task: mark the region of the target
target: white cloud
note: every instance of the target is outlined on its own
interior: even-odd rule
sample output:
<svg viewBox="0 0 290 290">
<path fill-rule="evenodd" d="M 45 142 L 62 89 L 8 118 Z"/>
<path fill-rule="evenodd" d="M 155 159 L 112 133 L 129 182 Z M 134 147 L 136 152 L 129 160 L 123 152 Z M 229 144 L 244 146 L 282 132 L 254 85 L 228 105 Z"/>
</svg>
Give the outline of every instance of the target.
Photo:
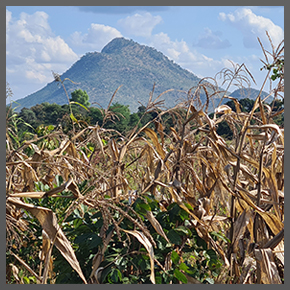
<svg viewBox="0 0 290 290">
<path fill-rule="evenodd" d="M 150 37 L 150 42 L 148 45 L 154 47 L 163 53 L 182 67 L 188 70 L 196 75 L 200 78 L 207 77 L 215 77 L 215 75 L 223 69 L 226 68 L 233 70 L 232 62 L 235 64 L 240 64 L 245 63 L 247 67 L 254 76 L 258 76 L 259 70 L 257 67 L 259 68 L 260 61 L 258 56 L 254 55 L 247 56 L 243 57 L 233 57 L 229 55 L 225 55 L 222 57 L 217 58 L 209 56 L 199 52 L 195 49 L 191 48 L 184 40 L 179 41 L 177 40 L 171 40 L 167 34 L 163 33 L 158 33 Z M 259 84 L 259 80 L 257 83 Z"/>
<path fill-rule="evenodd" d="M 6 9 L 6 68 L 7 80 L 13 79 L 15 83 L 19 82 L 23 83 L 28 82 L 34 84 L 42 85 L 53 80 L 51 70 L 61 73 L 69 67 L 72 63 L 78 59 L 77 55 L 60 36 L 55 36 L 52 32 L 48 20 L 48 15 L 44 12 L 38 11 L 33 14 L 21 13 L 19 19 L 13 18 L 11 12 Z M 23 97 L 32 92 L 23 92 Z"/>
<path fill-rule="evenodd" d="M 154 16 L 152 15 L 148 12 L 142 14 L 138 14 L 138 13 L 119 20 L 118 23 L 124 30 L 128 35 L 140 36 L 145 37 L 150 37 L 152 32 L 152 31 L 156 25 L 162 22 L 162 19 L 160 15 Z"/>
<path fill-rule="evenodd" d="M 180 52 L 173 48 L 167 48 L 168 57 L 169 56 L 171 56 L 171 59 L 178 59 L 181 53 L 182 52 Z"/>
<path fill-rule="evenodd" d="M 46 78 L 46 76 L 45 75 L 35 71 L 31 70 L 27 70 L 25 73 L 26 78 L 31 80 L 35 80 L 35 79 L 39 81 L 40 83 L 45 82 Z"/>
<path fill-rule="evenodd" d="M 112 27 L 99 24 L 92 23 L 86 34 L 82 34 L 79 32 L 74 32 L 71 36 L 71 43 L 74 45 L 83 49 L 92 50 L 96 50 L 100 51 L 105 45 L 113 39 L 117 37 L 122 37 L 122 34 L 116 29 Z"/>
<path fill-rule="evenodd" d="M 12 13 L 6 9 L 6 44 L 9 40 L 10 24 L 10 23 L 12 19 Z"/>
<path fill-rule="evenodd" d="M 176 40 L 174 41 L 166 34 L 162 32 L 151 36 L 153 37 L 150 38 L 151 41 L 149 45 L 154 47 L 163 53 L 182 67 L 196 74 L 200 77 L 213 77 L 219 70 L 223 68 L 223 64 L 222 60 L 216 60 L 198 52 L 197 50 L 193 50 L 189 48 L 188 44 L 183 40 L 180 41 Z"/>
<path fill-rule="evenodd" d="M 12 13 L 10 11 L 6 10 L 6 28 L 8 26 L 10 21 L 11 21 L 12 15 Z"/>
<path fill-rule="evenodd" d="M 200 47 L 206 49 L 222 49 L 227 48 L 231 46 L 230 42 L 226 39 L 227 40 L 221 40 L 222 32 L 218 31 L 213 32 L 212 30 L 208 28 L 204 28 L 204 30 L 203 34 L 200 35 L 197 42 L 193 44 L 195 45 L 194 46 Z"/>
<path fill-rule="evenodd" d="M 177 62 L 178 60 L 178 62 L 186 55 L 194 58 L 194 57 L 191 53 L 188 46 L 185 41 L 181 40 L 182 41 L 172 41 L 169 36 L 165 33 L 162 32 L 151 36 L 153 37 L 150 38 L 151 43 L 149 45 L 153 46 L 157 49 L 161 51 L 167 56 L 171 59 Z"/>
<path fill-rule="evenodd" d="M 251 9 L 247 8 L 242 8 L 238 9 L 232 13 L 227 14 L 223 13 L 219 13 L 219 19 L 227 22 L 233 25 L 242 32 L 244 37 L 243 40 L 244 46 L 247 48 L 260 48 L 257 39 L 258 36 L 263 44 L 268 47 L 269 41 L 266 35 L 267 30 L 273 42 L 274 46 L 277 46 L 284 38 L 284 33 L 283 29 L 279 26 L 274 24 L 270 19 L 254 14 Z"/>
</svg>

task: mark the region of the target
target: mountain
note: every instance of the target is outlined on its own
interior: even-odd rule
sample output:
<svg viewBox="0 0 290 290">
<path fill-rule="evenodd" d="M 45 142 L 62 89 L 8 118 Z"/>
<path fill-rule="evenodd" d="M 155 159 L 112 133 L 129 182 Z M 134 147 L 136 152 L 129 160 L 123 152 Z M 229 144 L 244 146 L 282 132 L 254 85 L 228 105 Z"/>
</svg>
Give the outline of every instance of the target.
<svg viewBox="0 0 290 290">
<path fill-rule="evenodd" d="M 256 99 L 259 94 L 260 91 L 256 89 L 250 88 L 240 88 L 242 89 L 238 89 L 231 93 L 230 96 L 235 98 L 238 99 L 248 98 L 254 100 Z M 262 100 L 263 99 L 269 95 L 266 92 L 262 91 L 261 96 Z M 267 102 L 271 102 L 273 98 L 271 97 L 270 96 L 267 100 Z"/>
<path fill-rule="evenodd" d="M 96 102 L 104 108 L 106 108 L 115 90 L 122 84 L 113 101 L 129 106 L 130 110 L 133 112 L 137 110 L 141 103 L 146 105 L 154 84 L 156 84 L 154 92 L 153 99 L 163 92 L 169 89 L 175 89 L 175 91 L 164 94 L 161 99 L 165 99 L 165 106 L 171 107 L 175 105 L 177 100 L 181 97 L 187 97 L 176 90 L 182 90 L 187 91 L 198 83 L 200 79 L 192 73 L 182 68 L 155 49 L 124 38 L 115 38 L 104 47 L 101 52 L 91 52 L 84 55 L 76 62 L 64 73 L 60 76 L 62 80 L 68 78 L 77 84 L 67 81 L 63 81 L 70 98 L 70 93 L 76 89 L 80 89 L 85 90 L 88 94 L 92 105 Z M 17 103 L 21 105 L 18 110 L 24 107 L 30 107 L 43 102 L 62 104 L 67 104 L 67 98 L 62 86 L 58 83 L 53 81 L 40 90 L 22 99 L 17 100 Z"/>
<path fill-rule="evenodd" d="M 153 98 L 154 99 L 161 93 L 169 89 L 175 90 L 162 95 L 161 99 L 164 99 L 166 107 L 172 107 L 182 98 L 186 98 L 186 92 L 192 87 L 197 85 L 200 80 L 197 76 L 187 70 L 182 68 L 156 49 L 135 42 L 124 38 L 115 38 L 104 47 L 101 52 L 91 52 L 87 53 L 76 62 L 64 73 L 60 76 L 70 97 L 71 92 L 77 89 L 81 89 L 87 92 L 89 96 L 89 100 L 92 105 L 99 105 L 105 109 L 108 105 L 111 97 L 117 88 L 122 85 L 115 96 L 114 101 L 129 106 L 131 112 L 135 112 L 141 104 L 146 105 L 148 101 L 150 92 L 152 91 L 154 83 L 156 83 Z M 53 81 L 40 90 L 21 99 L 17 100 L 17 104 L 13 104 L 18 112 L 24 107 L 28 108 L 44 102 L 55 103 L 60 105 L 68 103 L 64 90 L 60 83 Z M 238 90 L 233 93 L 237 98 L 244 97 L 242 91 Z M 253 96 L 258 94 L 255 90 L 251 88 L 250 95 Z M 205 95 L 201 96 L 204 102 Z"/>
</svg>

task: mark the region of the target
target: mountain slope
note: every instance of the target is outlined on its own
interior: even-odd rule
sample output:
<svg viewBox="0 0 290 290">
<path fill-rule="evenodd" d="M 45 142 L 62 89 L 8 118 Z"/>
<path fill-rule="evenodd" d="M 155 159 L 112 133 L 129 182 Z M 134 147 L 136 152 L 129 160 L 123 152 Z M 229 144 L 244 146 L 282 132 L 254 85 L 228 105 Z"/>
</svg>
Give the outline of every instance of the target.
<svg viewBox="0 0 290 290">
<path fill-rule="evenodd" d="M 231 93 L 230 96 L 235 98 L 238 99 L 248 98 L 254 100 L 256 99 L 259 94 L 260 91 L 252 88 L 240 88 L 242 89 L 238 89 Z M 263 99 L 269 95 L 266 92 L 262 91 L 261 96 L 262 100 Z M 271 100 L 274 98 L 270 97 L 267 100 L 267 102 L 273 101 Z"/>
<path fill-rule="evenodd" d="M 110 99 L 116 89 L 122 85 L 113 101 L 128 105 L 131 111 L 136 111 L 141 103 L 146 105 L 154 83 L 156 84 L 154 93 L 154 97 L 169 89 L 182 90 L 187 91 L 193 86 L 197 84 L 200 79 L 193 74 L 181 67 L 153 48 L 146 46 L 124 38 L 115 38 L 102 49 L 101 53 L 95 52 L 87 53 L 75 63 L 61 77 L 62 80 L 68 78 L 78 84 L 74 84 L 69 81 L 65 81 L 64 84 L 69 94 L 76 89 L 80 89 L 84 90 L 88 93 L 91 104 L 97 103 L 106 108 Z M 23 107 L 30 107 L 43 102 L 62 104 L 67 103 L 67 98 L 61 85 L 54 82 L 52 82 L 40 90 L 24 98 L 16 101 L 22 106 L 18 108 L 19 111 Z M 175 105 L 178 98 L 185 96 L 179 92 L 175 91 L 163 95 L 166 106 L 170 107 Z"/>
<path fill-rule="evenodd" d="M 78 84 L 65 80 L 64 84 L 69 95 L 76 89 L 81 89 L 86 91 L 89 96 L 89 100 L 92 105 L 99 105 L 105 109 L 108 105 L 111 97 L 117 88 L 122 85 L 115 96 L 114 101 L 129 106 L 131 112 L 137 111 L 140 104 L 146 105 L 148 101 L 149 95 L 153 88 L 155 82 L 154 99 L 161 93 L 170 89 L 175 90 L 167 93 L 162 96 L 167 107 L 173 107 L 180 98 L 185 98 L 187 93 L 181 93 L 180 90 L 186 92 L 192 87 L 197 85 L 200 79 L 192 73 L 182 68 L 177 64 L 170 60 L 163 54 L 155 49 L 124 38 L 115 38 L 104 47 L 101 52 L 91 52 L 84 55 L 76 62 L 66 72 L 61 75 L 61 80 L 69 79 Z M 22 99 L 17 100 L 17 104 L 12 105 L 19 111 L 24 107 L 28 108 L 44 102 L 55 103 L 60 105 L 68 103 L 67 97 L 60 83 L 53 81 L 40 90 Z M 253 89 L 247 91 L 238 89 L 230 95 L 238 99 L 247 97 L 254 98 L 258 95 L 258 91 Z M 202 100 L 204 101 L 205 96 L 201 96 Z"/>
</svg>

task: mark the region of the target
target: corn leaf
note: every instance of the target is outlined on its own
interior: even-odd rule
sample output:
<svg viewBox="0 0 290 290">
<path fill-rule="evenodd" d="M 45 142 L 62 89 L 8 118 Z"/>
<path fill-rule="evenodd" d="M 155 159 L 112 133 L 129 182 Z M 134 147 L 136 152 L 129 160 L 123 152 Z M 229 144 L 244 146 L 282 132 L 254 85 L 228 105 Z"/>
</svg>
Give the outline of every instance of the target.
<svg viewBox="0 0 290 290">
<path fill-rule="evenodd" d="M 130 234 L 134 236 L 138 239 L 140 243 L 144 245 L 145 248 L 149 254 L 151 267 L 151 272 L 150 279 L 153 284 L 155 284 L 154 264 L 154 253 L 152 244 L 150 242 L 146 236 L 141 232 L 134 230 L 124 230 L 123 228 L 123 231 Z"/>
<path fill-rule="evenodd" d="M 50 239 L 55 245 L 64 257 L 72 267 L 79 275 L 86 285 L 87 282 L 78 261 L 76 257 L 73 249 L 70 243 L 59 226 L 57 222 L 57 218 L 55 214 L 49 209 L 25 203 L 15 198 L 8 198 L 8 202 L 9 202 L 19 208 L 22 208 L 29 211 L 33 215 L 37 218 L 41 225 L 43 229 L 47 234 Z"/>
</svg>

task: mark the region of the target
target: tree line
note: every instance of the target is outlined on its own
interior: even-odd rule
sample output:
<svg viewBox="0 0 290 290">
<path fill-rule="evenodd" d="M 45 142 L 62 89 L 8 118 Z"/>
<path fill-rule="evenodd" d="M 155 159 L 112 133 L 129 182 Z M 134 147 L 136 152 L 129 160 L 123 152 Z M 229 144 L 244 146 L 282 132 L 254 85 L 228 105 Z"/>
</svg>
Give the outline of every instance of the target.
<svg viewBox="0 0 290 290">
<path fill-rule="evenodd" d="M 72 127 L 71 117 L 71 113 L 78 124 L 86 126 L 91 125 L 93 126 L 97 124 L 106 129 L 113 129 L 125 135 L 137 125 L 141 127 L 158 116 L 159 110 L 147 112 L 144 116 L 146 110 L 145 106 L 140 105 L 137 112 L 131 113 L 128 105 L 123 105 L 118 103 L 114 103 L 108 108 L 111 113 L 111 117 L 104 122 L 105 109 L 99 108 L 91 105 L 89 101 L 89 97 L 85 90 L 78 89 L 71 93 L 70 104 L 59 105 L 55 103 L 51 104 L 47 102 L 41 103 L 29 108 L 22 108 L 19 113 L 14 113 L 8 105 L 6 108 L 6 112 L 9 117 L 9 122 L 14 121 L 14 126 L 17 126 L 18 131 L 23 140 L 28 136 L 36 133 L 39 134 L 44 127 L 52 129 L 60 125 L 66 134 Z M 221 121 L 217 128 L 217 133 L 229 139 L 232 139 L 232 131 L 226 121 Z M 172 114 L 166 113 L 160 118 L 165 129 L 165 133 L 170 133 L 170 127 L 173 127 L 175 121 Z M 254 100 L 247 98 L 239 100 L 240 106 L 242 112 L 250 112 L 254 104 Z M 277 99 L 268 104 L 272 109 L 272 113 L 277 112 L 284 108 L 284 102 Z M 273 121 L 284 128 L 284 114 L 279 114 Z M 224 104 L 230 107 L 232 111 L 236 111 L 235 103 L 232 99 Z M 182 109 L 178 109 L 180 114 L 186 114 Z M 208 116 L 213 118 L 213 112 Z M 154 129 L 154 123 L 149 125 Z"/>
</svg>

